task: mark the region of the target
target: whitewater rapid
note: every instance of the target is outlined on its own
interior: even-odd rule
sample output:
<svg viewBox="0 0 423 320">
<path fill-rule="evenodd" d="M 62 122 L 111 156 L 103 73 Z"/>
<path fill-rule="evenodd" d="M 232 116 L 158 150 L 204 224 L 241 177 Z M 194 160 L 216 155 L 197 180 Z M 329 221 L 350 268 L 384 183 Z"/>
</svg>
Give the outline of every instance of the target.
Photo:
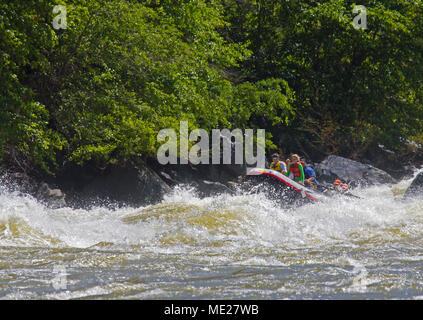
<svg viewBox="0 0 423 320">
<path fill-rule="evenodd" d="M 355 190 L 362 199 L 333 198 L 324 203 L 305 205 L 297 208 L 285 209 L 266 198 L 265 194 L 243 195 L 223 195 L 200 199 L 191 188 L 177 188 L 159 204 L 142 207 L 110 209 L 99 207 L 88 210 L 78 210 L 69 208 L 49 209 L 29 196 L 2 190 L 0 196 L 0 299 L 69 299 L 78 298 L 119 299 L 123 298 L 150 299 L 174 298 L 181 299 L 225 298 L 232 299 L 375 298 L 421 298 L 423 294 L 423 236 L 423 200 L 402 200 L 402 194 L 410 183 L 410 179 L 393 186 L 377 186 Z M 64 282 L 62 286 L 55 285 L 58 276 Z"/>
</svg>

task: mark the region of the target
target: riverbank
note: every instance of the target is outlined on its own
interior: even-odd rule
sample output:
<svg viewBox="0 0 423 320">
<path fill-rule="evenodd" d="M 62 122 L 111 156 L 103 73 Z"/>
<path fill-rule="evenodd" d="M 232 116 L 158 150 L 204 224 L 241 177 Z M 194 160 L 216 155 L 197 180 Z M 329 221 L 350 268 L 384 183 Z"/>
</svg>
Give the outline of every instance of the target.
<svg viewBox="0 0 423 320">
<path fill-rule="evenodd" d="M 110 165 L 105 168 L 87 165 L 81 166 L 70 164 L 61 168 L 54 177 L 35 170 L 30 174 L 4 167 L 2 179 L 4 185 L 8 185 L 10 189 L 29 194 L 48 206 L 54 208 L 69 206 L 75 208 L 89 208 L 95 206 L 117 207 L 126 206 L 136 207 L 159 203 L 174 187 L 182 185 L 190 186 L 195 194 L 200 197 L 205 197 L 234 192 L 234 187 L 246 172 L 247 165 L 161 165 L 154 159 L 147 160 L 129 164 L 124 166 Z M 339 178 L 349 183 L 353 186 L 362 185 L 385 184 L 393 184 L 403 179 L 411 177 L 415 171 L 423 162 L 418 161 L 414 163 L 402 161 L 386 150 L 382 150 L 371 160 L 365 159 L 361 162 L 333 155 L 327 157 L 318 163 L 310 162 L 317 174 L 319 181 L 330 183 L 335 179 Z M 418 155 L 414 155 L 414 159 L 420 159 Z"/>
</svg>

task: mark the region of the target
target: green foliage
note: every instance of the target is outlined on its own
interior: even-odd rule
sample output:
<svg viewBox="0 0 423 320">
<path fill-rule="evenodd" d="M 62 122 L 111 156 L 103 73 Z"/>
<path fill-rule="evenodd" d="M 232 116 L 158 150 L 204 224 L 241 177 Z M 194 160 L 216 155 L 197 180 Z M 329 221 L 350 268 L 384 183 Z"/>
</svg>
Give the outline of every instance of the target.
<svg viewBox="0 0 423 320">
<path fill-rule="evenodd" d="M 8 1 L 0 5 L 1 31 L 1 86 L 6 94 L 2 95 L 1 126 L 1 151 L 8 156 L 11 148 L 23 158 L 29 159 L 47 170 L 58 158 L 82 164 L 87 161 L 102 165 L 130 160 L 135 157 L 154 157 L 157 149 L 157 133 L 164 128 L 179 129 L 179 120 L 189 120 L 191 128 L 199 127 L 209 130 L 220 127 L 232 127 L 233 101 L 239 102 L 244 98 L 236 96 L 243 92 L 227 80 L 224 73 L 250 55 L 245 44 L 228 43 L 217 31 L 227 24 L 222 18 L 223 7 L 217 2 L 195 1 L 179 1 L 146 2 L 117 0 L 107 1 L 76 0 L 72 1 L 32 1 L 19 3 Z M 65 5 L 67 10 L 67 29 L 54 30 L 52 24 L 54 16 L 52 10 L 55 4 Z M 260 106 L 251 106 L 257 109 L 243 115 L 244 122 L 238 120 L 237 125 L 245 128 L 250 115 L 261 110 L 266 101 L 262 101 Z M 284 103 L 279 109 L 291 107 L 279 96 Z M 276 110 L 279 106 L 271 105 L 270 110 Z"/>
<path fill-rule="evenodd" d="M 367 1 L 368 30 L 356 30 L 353 26 L 353 1 L 335 0 L 323 1 L 221 0 L 140 1 L 134 0 L 35 0 L 19 1 L 4 0 L 0 5 L 0 157 L 25 169 L 36 163 L 51 174 L 66 161 L 82 164 L 89 161 L 101 166 L 138 158 L 154 157 L 158 147 L 157 134 L 162 128 L 172 128 L 179 132 L 179 120 L 189 120 L 190 129 L 199 127 L 208 130 L 216 128 L 264 128 L 267 132 L 267 147 L 272 148 L 280 147 L 313 149 L 323 153 L 360 154 L 377 142 L 395 150 L 402 138 L 421 135 L 423 115 L 423 18 L 423 1 Z M 67 29 L 53 29 L 53 7 L 60 4 L 67 8 Z"/>
<path fill-rule="evenodd" d="M 296 92 L 295 119 L 289 126 L 281 131 L 288 139 L 282 142 L 298 149 L 297 139 L 307 149 L 314 149 L 324 153 L 335 153 L 355 156 L 363 153 L 375 143 L 382 143 L 392 149 L 401 147 L 400 139 L 421 132 L 423 115 L 422 96 L 423 62 L 422 48 L 423 1 L 364 1 L 359 3 L 367 7 L 367 30 L 356 30 L 353 25 L 355 3 L 351 1 L 336 0 L 324 1 L 262 1 L 244 0 L 240 1 L 227 1 L 227 16 L 232 24 L 225 34 L 242 41 L 249 41 L 253 55 L 244 64 L 248 71 L 247 77 L 254 80 L 272 77 L 288 81 L 290 87 Z M 241 17 L 236 12 L 243 13 Z"/>
<path fill-rule="evenodd" d="M 54 44 L 54 36 L 52 31 L 39 21 L 44 18 L 35 14 L 35 10 L 24 10 L 19 4 L 11 2 L 7 3 L 1 2 L 0 7 L 0 57 L 0 85 L 1 89 L 0 102 L 0 157 L 6 157 L 24 170 L 33 162 L 40 164 L 46 171 L 50 172 L 50 166 L 55 163 L 56 152 L 62 149 L 66 143 L 59 134 L 48 126 L 50 116 L 45 104 L 36 98 L 37 93 L 31 85 L 36 79 L 28 75 L 30 70 L 41 72 L 49 69 L 49 63 L 44 52 Z M 46 2 L 39 2 L 39 9 L 44 6 Z"/>
</svg>

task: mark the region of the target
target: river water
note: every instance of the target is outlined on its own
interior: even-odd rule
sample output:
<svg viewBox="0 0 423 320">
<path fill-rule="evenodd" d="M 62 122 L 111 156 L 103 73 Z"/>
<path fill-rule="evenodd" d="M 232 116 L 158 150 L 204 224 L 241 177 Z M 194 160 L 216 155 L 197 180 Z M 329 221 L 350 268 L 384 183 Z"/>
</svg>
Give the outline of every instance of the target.
<svg viewBox="0 0 423 320">
<path fill-rule="evenodd" d="M 334 198 L 325 203 L 307 205 L 293 209 L 283 209 L 262 195 L 224 195 L 201 199 L 190 188 L 176 189 L 159 204 L 138 208 L 76 210 L 68 208 L 48 209 L 32 198 L 3 190 L 0 195 L 0 299 L 423 299 L 423 200 L 401 201 L 401 195 L 412 180 L 406 180 L 395 186 L 381 186 L 355 190 L 363 199 L 348 199 Z"/>
</svg>

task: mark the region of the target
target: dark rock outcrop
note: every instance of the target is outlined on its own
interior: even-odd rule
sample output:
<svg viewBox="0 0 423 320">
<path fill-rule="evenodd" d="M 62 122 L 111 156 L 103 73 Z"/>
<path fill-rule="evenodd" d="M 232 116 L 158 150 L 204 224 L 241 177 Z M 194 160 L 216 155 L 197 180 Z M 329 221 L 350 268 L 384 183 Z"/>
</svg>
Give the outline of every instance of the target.
<svg viewBox="0 0 423 320">
<path fill-rule="evenodd" d="M 54 209 L 68 206 L 76 208 L 90 208 L 94 206 L 114 207 L 127 205 L 137 207 L 160 202 L 166 194 L 172 192 L 172 187 L 179 185 L 185 185 L 194 187 L 193 191 L 197 196 L 204 197 L 234 192 L 234 183 L 240 175 L 245 174 L 245 167 L 241 165 L 167 165 L 163 166 L 151 159 L 149 163 L 128 164 L 124 166 L 113 165 L 106 168 L 100 168 L 88 165 L 78 166 L 74 164 L 70 164 L 62 168 L 55 177 L 46 175 L 30 176 L 24 173 L 1 170 L 3 174 L 0 178 L 1 186 L 11 191 L 18 191 L 24 194 L 30 194 L 48 207 Z"/>
<path fill-rule="evenodd" d="M 404 198 L 406 198 L 419 197 L 423 199 L 423 172 L 420 172 L 414 179 L 410 186 L 409 186 L 404 194 Z"/>
<path fill-rule="evenodd" d="M 58 183 L 62 186 L 69 198 L 73 206 L 82 207 L 89 207 L 93 205 L 121 205 L 140 206 L 159 202 L 165 194 L 172 191 L 168 184 L 146 165 L 140 164 L 141 165 L 128 166 L 124 167 L 118 166 L 110 166 L 104 170 L 100 170 L 91 168 L 74 167 L 70 168 L 58 177 Z"/>
<path fill-rule="evenodd" d="M 36 179 L 23 172 L 17 172 L 9 169 L 1 168 L 0 171 L 1 173 L 0 182 L 2 189 L 7 190 L 10 192 L 17 192 L 23 195 L 26 194 L 33 196 L 46 206 L 55 209 L 65 207 L 67 206 L 64 193 L 60 189 L 53 187 L 47 183 L 42 178 Z"/>
<path fill-rule="evenodd" d="M 188 185 L 194 187 L 197 193 L 200 197 L 213 196 L 218 194 L 234 192 L 234 182 L 237 181 L 238 177 L 246 173 L 246 167 L 241 165 L 179 165 L 160 165 L 156 163 L 151 163 L 150 165 L 165 182 L 171 186 L 184 185 Z"/>
<path fill-rule="evenodd" d="M 42 202 L 48 207 L 54 209 L 65 207 L 66 207 L 67 203 L 66 204 L 65 196 L 61 190 L 59 189 L 52 189 L 47 183 L 43 182 L 44 183 L 41 183 L 36 194 L 35 193 L 36 198 Z"/>
<path fill-rule="evenodd" d="M 314 167 L 319 180 L 331 183 L 336 179 L 341 179 L 348 182 L 352 182 L 355 184 L 369 185 L 376 184 L 392 184 L 397 181 L 390 175 L 384 171 L 374 167 L 368 164 L 364 164 L 356 161 L 338 156 L 331 155 Z"/>
</svg>

